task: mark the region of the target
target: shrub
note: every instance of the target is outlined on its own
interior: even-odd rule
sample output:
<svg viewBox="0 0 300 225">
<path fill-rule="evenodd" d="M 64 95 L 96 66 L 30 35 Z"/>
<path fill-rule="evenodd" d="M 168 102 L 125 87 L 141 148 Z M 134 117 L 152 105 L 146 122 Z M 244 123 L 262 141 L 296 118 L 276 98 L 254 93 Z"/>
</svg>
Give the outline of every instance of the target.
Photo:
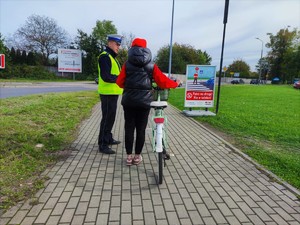
<svg viewBox="0 0 300 225">
<path fill-rule="evenodd" d="M 19 78 L 25 78 L 36 79 L 40 80 L 41 79 L 46 80 L 51 79 L 56 79 L 57 77 L 54 72 L 50 72 L 43 67 L 42 66 L 38 66 L 18 65 L 8 65 L 5 69 L 0 71 L 0 78 L 6 79 Z"/>
</svg>

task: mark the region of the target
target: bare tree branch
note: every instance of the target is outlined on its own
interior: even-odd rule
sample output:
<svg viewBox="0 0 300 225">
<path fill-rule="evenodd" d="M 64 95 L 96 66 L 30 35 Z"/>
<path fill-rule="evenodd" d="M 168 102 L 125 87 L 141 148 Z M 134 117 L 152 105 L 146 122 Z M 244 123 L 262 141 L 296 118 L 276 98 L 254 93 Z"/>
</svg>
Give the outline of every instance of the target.
<svg viewBox="0 0 300 225">
<path fill-rule="evenodd" d="M 58 48 L 65 47 L 69 42 L 69 40 L 67 32 L 57 25 L 56 21 L 48 17 L 36 15 L 29 16 L 25 24 L 25 25 L 18 29 L 15 34 L 16 42 L 18 42 L 22 49 L 29 51 L 37 52 L 42 54 L 44 59 L 44 63 L 48 63 L 49 55 L 56 52 Z"/>
</svg>

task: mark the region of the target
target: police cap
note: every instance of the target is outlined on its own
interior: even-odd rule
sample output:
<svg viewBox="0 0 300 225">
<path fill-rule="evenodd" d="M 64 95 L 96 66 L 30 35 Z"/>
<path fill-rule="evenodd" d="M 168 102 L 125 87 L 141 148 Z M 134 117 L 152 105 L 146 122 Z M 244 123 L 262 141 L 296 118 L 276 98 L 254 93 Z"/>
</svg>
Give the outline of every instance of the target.
<svg viewBox="0 0 300 225">
<path fill-rule="evenodd" d="M 123 36 L 116 34 L 110 34 L 108 35 L 107 36 L 107 40 L 110 41 L 114 41 L 120 44 L 121 44 Z"/>
</svg>

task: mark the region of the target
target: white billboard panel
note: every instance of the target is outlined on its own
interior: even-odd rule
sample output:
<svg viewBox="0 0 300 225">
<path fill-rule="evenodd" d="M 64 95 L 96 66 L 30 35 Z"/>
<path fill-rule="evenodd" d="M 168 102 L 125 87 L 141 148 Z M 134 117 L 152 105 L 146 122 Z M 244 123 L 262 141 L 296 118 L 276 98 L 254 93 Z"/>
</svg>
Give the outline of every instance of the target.
<svg viewBox="0 0 300 225">
<path fill-rule="evenodd" d="M 66 72 L 81 73 L 82 71 L 82 52 L 81 50 L 73 49 L 58 49 L 58 71 L 61 72 Z"/>
</svg>

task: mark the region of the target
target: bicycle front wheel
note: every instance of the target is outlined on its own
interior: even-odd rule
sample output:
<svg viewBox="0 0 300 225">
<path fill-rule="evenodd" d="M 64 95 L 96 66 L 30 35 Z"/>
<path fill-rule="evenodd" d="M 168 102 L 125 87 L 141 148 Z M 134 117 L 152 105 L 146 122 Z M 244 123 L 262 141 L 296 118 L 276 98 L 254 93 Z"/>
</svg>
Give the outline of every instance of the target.
<svg viewBox="0 0 300 225">
<path fill-rule="evenodd" d="M 158 152 L 158 178 L 159 184 L 162 184 L 163 180 L 163 154 L 162 152 Z"/>
</svg>

